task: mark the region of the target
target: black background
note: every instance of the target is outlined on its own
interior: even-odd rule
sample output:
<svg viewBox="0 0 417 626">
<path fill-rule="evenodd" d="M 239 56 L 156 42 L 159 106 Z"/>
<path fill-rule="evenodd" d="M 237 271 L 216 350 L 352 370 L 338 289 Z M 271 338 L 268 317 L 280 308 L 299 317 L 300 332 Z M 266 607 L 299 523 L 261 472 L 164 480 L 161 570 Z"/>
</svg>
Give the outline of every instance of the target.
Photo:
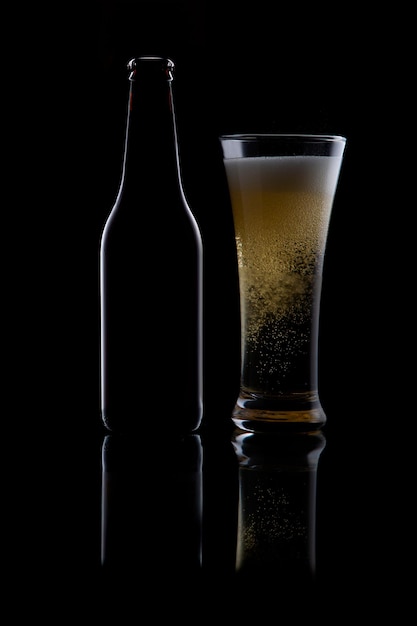
<svg viewBox="0 0 417 626">
<path fill-rule="evenodd" d="M 88 571 L 93 589 L 100 583 L 95 568 L 100 539 L 100 456 L 104 433 L 99 414 L 98 246 L 101 229 L 114 200 L 120 178 L 128 88 L 126 62 L 135 55 L 167 55 L 176 63 L 175 93 L 185 192 L 202 229 L 205 248 L 205 418 L 214 431 L 224 432 L 237 393 L 239 369 L 238 295 L 232 220 L 218 138 L 222 132 L 308 132 L 346 135 L 347 145 L 331 221 L 326 254 L 321 314 L 320 365 L 320 396 L 328 417 L 319 513 L 320 543 L 330 585 L 317 600 L 337 624 L 344 610 L 374 618 L 389 614 L 404 624 L 415 610 L 416 554 L 415 530 L 416 348 L 415 322 L 416 104 L 416 16 L 410 5 L 364 7 L 363 3 L 306 4 L 257 1 L 253 3 L 180 0 L 98 0 L 94 2 L 29 6 L 17 12 L 13 53 L 9 65 L 13 81 L 4 103 L 10 107 L 11 148 L 4 172 L 6 211 L 13 221 L 3 232 L 9 267 L 13 267 L 10 296 L 4 304 L 11 321 L 5 327 L 6 344 L 11 346 L 5 388 L 11 399 L 4 422 L 17 428 L 3 444 L 9 453 L 5 480 L 11 486 L 12 504 L 6 510 L 11 529 L 11 565 L 7 567 L 12 591 L 29 594 L 41 584 L 43 591 L 35 594 L 37 611 L 46 611 L 48 585 L 72 595 L 72 605 L 81 594 L 77 582 Z M 159 261 L 152 233 L 146 233 L 150 265 Z M 341 606 L 331 607 L 336 587 Z"/>
</svg>

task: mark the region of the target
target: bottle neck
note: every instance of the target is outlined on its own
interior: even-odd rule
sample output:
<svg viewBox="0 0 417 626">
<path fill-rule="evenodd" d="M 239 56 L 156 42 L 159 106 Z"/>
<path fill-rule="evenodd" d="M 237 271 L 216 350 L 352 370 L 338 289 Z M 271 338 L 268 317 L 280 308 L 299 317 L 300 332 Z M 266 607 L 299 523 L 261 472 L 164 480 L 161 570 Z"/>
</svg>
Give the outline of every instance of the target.
<svg viewBox="0 0 417 626">
<path fill-rule="evenodd" d="M 122 187 L 140 186 L 142 191 L 145 185 L 153 188 L 156 194 L 159 187 L 179 186 L 178 155 L 177 140 L 172 88 L 172 78 L 163 68 L 161 64 L 152 60 L 143 60 L 137 64 L 134 79 L 130 78 L 130 84 L 123 170 Z"/>
</svg>

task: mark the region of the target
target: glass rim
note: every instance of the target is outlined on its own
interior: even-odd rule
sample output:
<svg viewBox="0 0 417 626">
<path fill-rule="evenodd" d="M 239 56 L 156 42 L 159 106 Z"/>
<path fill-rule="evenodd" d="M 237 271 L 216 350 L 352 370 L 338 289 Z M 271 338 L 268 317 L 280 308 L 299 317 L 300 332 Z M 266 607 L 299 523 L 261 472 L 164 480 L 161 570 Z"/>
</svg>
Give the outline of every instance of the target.
<svg viewBox="0 0 417 626">
<path fill-rule="evenodd" d="M 269 133 L 242 133 L 222 134 L 219 136 L 220 140 L 231 140 L 251 142 L 262 140 L 286 139 L 287 140 L 304 140 L 314 142 L 339 142 L 346 143 L 347 140 L 345 136 L 341 135 L 331 134 L 296 133 L 276 133 L 273 132 Z"/>
</svg>

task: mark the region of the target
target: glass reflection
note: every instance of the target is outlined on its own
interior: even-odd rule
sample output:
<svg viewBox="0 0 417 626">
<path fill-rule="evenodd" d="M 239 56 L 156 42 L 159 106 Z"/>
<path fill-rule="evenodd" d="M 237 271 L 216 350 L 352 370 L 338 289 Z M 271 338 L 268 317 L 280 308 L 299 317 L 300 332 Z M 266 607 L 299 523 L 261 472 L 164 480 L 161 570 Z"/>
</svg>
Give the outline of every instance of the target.
<svg viewBox="0 0 417 626">
<path fill-rule="evenodd" d="M 202 563 L 202 447 L 199 434 L 174 439 L 144 434 L 139 438 L 111 434 L 105 437 L 102 446 L 102 515 L 101 538 L 101 562 L 104 573 L 120 582 L 124 578 L 140 582 L 144 574 L 174 580 L 178 576 L 192 578 L 199 574 Z"/>
<path fill-rule="evenodd" d="M 315 582 L 316 561 L 316 489 L 318 461 L 327 441 L 321 431 L 293 434 L 250 433 L 237 430 L 232 435 L 232 442 L 238 462 L 239 487 L 236 556 L 236 578 L 250 584 L 284 586 L 290 589 L 300 589 L 301 585 L 309 585 Z"/>
</svg>

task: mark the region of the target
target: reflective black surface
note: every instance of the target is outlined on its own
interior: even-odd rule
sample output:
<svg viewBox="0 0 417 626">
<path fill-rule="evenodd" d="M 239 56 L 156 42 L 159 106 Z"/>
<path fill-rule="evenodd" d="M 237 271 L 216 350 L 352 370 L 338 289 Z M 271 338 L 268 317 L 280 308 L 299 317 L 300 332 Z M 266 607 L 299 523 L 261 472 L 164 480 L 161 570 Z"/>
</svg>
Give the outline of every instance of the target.
<svg viewBox="0 0 417 626">
<path fill-rule="evenodd" d="M 142 591 L 135 597 L 143 603 L 152 592 L 155 580 L 178 599 L 184 596 L 209 606 L 216 592 L 225 595 L 224 601 L 241 590 L 268 596 L 284 606 L 289 596 L 306 597 L 316 589 L 316 489 L 318 461 L 325 444 L 323 433 L 267 436 L 234 431 L 229 439 L 223 436 L 216 440 L 203 433 L 180 438 L 150 438 L 148 449 L 136 439 L 105 436 L 102 450 L 101 567 L 103 581 L 112 589 L 129 588 L 135 581 Z"/>
<path fill-rule="evenodd" d="M 329 413 L 329 422 L 325 430 L 307 434 L 255 435 L 238 431 L 225 419 L 224 426 L 177 438 L 146 432 L 131 438 L 120 438 L 99 429 L 61 437 L 51 431 L 48 440 L 34 435 L 25 454 L 21 439 L 19 451 L 31 463 L 20 480 L 19 496 L 9 517 L 14 521 L 7 537 L 12 542 L 13 588 L 24 589 L 44 613 L 54 614 L 50 596 L 69 614 L 88 608 L 92 615 L 108 617 L 114 611 L 120 620 L 141 619 L 150 610 L 155 619 L 257 618 L 274 622 L 290 618 L 297 623 L 320 618 L 320 623 L 332 624 L 342 619 L 373 618 L 386 614 L 405 621 L 415 609 L 415 580 L 413 564 L 416 549 L 414 456 L 401 435 L 346 426 L 350 412 Z M 357 412 L 357 420 L 371 416 Z M 90 419 L 80 412 L 77 418 Z"/>
</svg>

